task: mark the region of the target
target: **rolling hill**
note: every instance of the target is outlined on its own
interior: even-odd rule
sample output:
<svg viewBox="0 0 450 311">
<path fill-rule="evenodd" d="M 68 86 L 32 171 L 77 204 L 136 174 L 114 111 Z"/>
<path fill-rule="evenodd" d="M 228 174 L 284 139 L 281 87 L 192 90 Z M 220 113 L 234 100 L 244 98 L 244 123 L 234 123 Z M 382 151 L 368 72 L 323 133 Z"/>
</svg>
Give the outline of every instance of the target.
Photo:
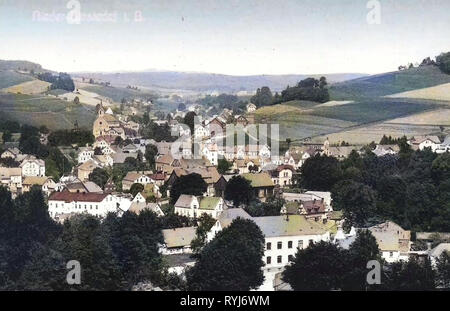
<svg viewBox="0 0 450 311">
<path fill-rule="evenodd" d="M 214 91 L 228 93 L 235 93 L 241 91 L 248 91 L 252 92 L 263 86 L 268 86 L 274 91 L 282 91 L 286 86 L 295 84 L 301 80 L 311 76 L 318 78 L 323 75 L 268 75 L 236 76 L 207 73 L 173 72 L 169 71 L 150 71 L 148 72 L 133 72 L 111 73 L 72 73 L 71 75 L 75 77 L 82 77 L 109 82 L 113 85 L 121 86 L 134 85 L 155 89 L 159 88 L 177 90 L 187 90 L 199 92 L 210 92 Z M 364 74 L 352 73 L 345 73 L 341 74 L 331 74 L 325 75 L 330 82 L 340 82 L 364 76 Z"/>
<path fill-rule="evenodd" d="M 441 72 L 439 68 L 435 66 L 424 66 L 401 71 L 393 72 L 359 78 L 347 81 L 335 83 L 330 88 L 330 95 L 333 100 L 349 100 L 365 98 L 372 98 L 395 94 L 409 91 L 431 87 L 446 83 L 450 83 L 450 75 Z"/>
</svg>

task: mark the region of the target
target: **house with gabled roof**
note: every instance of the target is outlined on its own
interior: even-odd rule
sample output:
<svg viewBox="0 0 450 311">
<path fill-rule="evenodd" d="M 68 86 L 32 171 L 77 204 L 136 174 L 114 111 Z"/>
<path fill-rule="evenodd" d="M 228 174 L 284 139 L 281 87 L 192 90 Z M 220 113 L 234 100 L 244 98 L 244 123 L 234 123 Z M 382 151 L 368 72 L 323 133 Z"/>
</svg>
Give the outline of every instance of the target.
<svg viewBox="0 0 450 311">
<path fill-rule="evenodd" d="M 261 201 L 265 201 L 267 198 L 272 196 L 274 192 L 275 185 L 272 180 L 268 173 L 262 172 L 264 173 L 256 173 L 258 174 L 250 173 L 242 174 L 241 176 L 249 181 L 251 186 L 254 191 L 255 197 L 259 198 Z"/>
<path fill-rule="evenodd" d="M 192 253 L 191 246 L 191 242 L 196 236 L 196 231 L 197 227 L 181 227 L 183 228 L 163 229 L 162 233 L 164 241 L 160 247 L 159 252 L 163 255 L 183 254 L 187 254 Z"/>
</svg>

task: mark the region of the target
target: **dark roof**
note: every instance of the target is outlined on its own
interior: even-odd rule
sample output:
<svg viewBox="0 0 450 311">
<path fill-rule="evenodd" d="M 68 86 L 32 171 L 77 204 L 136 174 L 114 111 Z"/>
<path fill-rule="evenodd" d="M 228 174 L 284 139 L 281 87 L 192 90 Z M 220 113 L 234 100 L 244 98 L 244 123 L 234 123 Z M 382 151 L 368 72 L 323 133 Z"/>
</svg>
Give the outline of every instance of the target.
<svg viewBox="0 0 450 311">
<path fill-rule="evenodd" d="M 62 191 L 64 192 L 54 192 L 50 195 L 49 200 L 53 200 L 69 202 L 74 202 L 72 201 L 81 202 L 99 202 L 103 201 L 106 196 L 108 196 L 108 194 L 100 193 L 73 193 L 66 191 Z"/>
</svg>

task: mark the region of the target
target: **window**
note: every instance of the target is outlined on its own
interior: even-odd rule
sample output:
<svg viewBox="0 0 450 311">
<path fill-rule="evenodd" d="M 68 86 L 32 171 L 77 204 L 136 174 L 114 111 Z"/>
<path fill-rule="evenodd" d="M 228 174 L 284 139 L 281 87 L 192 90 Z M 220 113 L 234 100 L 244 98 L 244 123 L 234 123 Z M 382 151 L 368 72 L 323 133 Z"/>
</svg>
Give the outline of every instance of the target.
<svg viewBox="0 0 450 311">
<path fill-rule="evenodd" d="M 309 245 L 312 245 L 314 242 L 311 238 L 309 241 Z"/>
<path fill-rule="evenodd" d="M 271 258 L 269 255 L 266 259 L 266 264 L 271 264 Z"/>
<path fill-rule="evenodd" d="M 303 240 L 299 240 L 298 243 L 298 247 L 299 249 L 303 249 Z"/>
<path fill-rule="evenodd" d="M 292 241 L 288 241 L 288 248 L 292 248 L 293 242 Z"/>
<path fill-rule="evenodd" d="M 281 255 L 277 257 L 277 263 L 282 263 L 282 256 Z"/>
<path fill-rule="evenodd" d="M 271 250 L 271 244 L 269 241 L 266 245 L 266 249 L 269 250 Z"/>
<path fill-rule="evenodd" d="M 277 243 L 277 249 L 282 249 L 282 242 L 281 241 Z"/>
<path fill-rule="evenodd" d="M 393 257 L 393 252 L 390 252 L 390 257 Z"/>
<path fill-rule="evenodd" d="M 288 255 L 288 261 L 293 261 L 294 260 L 294 256 L 292 255 Z"/>
</svg>

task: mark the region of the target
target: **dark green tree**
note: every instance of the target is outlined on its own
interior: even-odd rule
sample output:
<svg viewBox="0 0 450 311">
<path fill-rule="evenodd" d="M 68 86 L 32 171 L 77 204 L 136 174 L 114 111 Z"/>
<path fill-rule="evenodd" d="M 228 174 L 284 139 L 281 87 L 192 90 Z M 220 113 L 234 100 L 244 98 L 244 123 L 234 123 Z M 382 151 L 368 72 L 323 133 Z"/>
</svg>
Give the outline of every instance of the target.
<svg viewBox="0 0 450 311">
<path fill-rule="evenodd" d="M 93 182 L 103 189 L 105 185 L 108 181 L 110 177 L 108 173 L 105 169 L 99 168 L 95 168 L 89 175 L 89 180 Z"/>
<path fill-rule="evenodd" d="M 264 251 L 264 237 L 259 227 L 251 220 L 245 220 L 237 217 L 232 223 L 217 234 L 215 238 L 204 247 L 201 251 L 194 267 L 187 271 L 186 275 L 189 290 L 208 290 L 221 291 L 225 290 L 242 291 L 246 291 L 257 288 L 263 283 L 264 277 L 262 271 L 263 263 L 262 258 Z"/>
<path fill-rule="evenodd" d="M 248 204 L 253 196 L 253 192 L 250 181 L 240 176 L 233 176 L 228 182 L 225 189 L 224 195 L 226 200 L 232 200 L 235 207 L 239 207 L 242 204 Z"/>
<path fill-rule="evenodd" d="M 299 249 L 291 265 L 287 265 L 282 275 L 283 280 L 289 284 L 295 291 L 308 290 L 336 290 L 342 288 L 343 281 L 348 268 L 347 256 L 345 251 L 341 249 L 333 243 L 323 241 L 310 245 L 304 249 Z"/>
<path fill-rule="evenodd" d="M 170 191 L 170 195 L 171 203 L 175 204 L 181 194 L 193 195 L 198 196 L 203 195 L 207 190 L 207 183 L 203 180 L 202 176 L 196 173 L 190 173 L 192 174 L 185 175 L 178 178 L 174 182 Z"/>
</svg>

